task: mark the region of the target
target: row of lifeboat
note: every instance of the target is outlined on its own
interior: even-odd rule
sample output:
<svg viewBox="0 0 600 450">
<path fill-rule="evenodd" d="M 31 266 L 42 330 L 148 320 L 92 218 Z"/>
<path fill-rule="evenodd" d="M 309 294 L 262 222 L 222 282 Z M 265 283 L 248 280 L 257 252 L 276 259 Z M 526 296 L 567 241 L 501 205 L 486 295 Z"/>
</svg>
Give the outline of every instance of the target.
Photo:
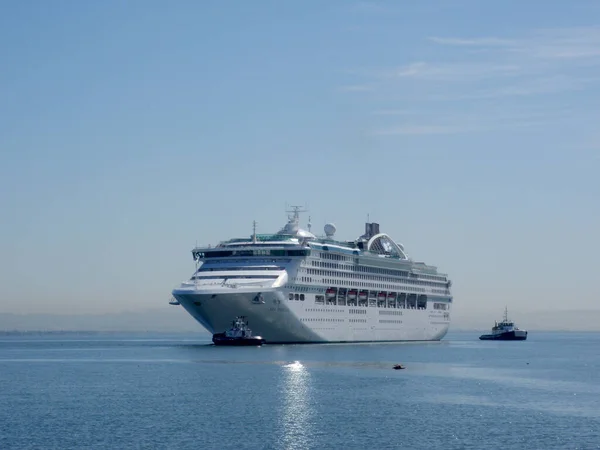
<svg viewBox="0 0 600 450">
<path fill-rule="evenodd" d="M 358 297 L 359 300 L 367 300 L 368 296 L 368 290 L 363 290 L 359 291 L 355 289 L 351 289 L 347 291 L 347 296 L 348 300 L 354 300 Z M 377 298 L 380 300 L 392 299 L 396 299 L 398 293 L 394 292 L 386 292 L 388 293 L 382 291 L 377 294 Z M 326 291 L 326 298 L 331 299 L 335 298 L 337 294 L 337 290 L 334 288 L 328 288 Z"/>
</svg>

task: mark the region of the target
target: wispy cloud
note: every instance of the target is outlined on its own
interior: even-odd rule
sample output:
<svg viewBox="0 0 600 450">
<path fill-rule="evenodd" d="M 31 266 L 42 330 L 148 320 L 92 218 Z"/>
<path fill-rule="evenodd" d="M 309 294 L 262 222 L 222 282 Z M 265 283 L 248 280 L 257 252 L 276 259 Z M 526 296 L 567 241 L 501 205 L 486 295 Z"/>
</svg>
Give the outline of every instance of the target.
<svg viewBox="0 0 600 450">
<path fill-rule="evenodd" d="M 463 46 L 486 48 L 490 50 L 518 53 L 530 57 L 544 59 L 572 59 L 600 57 L 600 27 L 575 27 L 573 28 L 545 29 L 536 31 L 527 36 L 514 39 L 491 37 L 465 38 L 459 37 L 429 37 L 430 41 L 441 45 L 465 47 Z"/>
<path fill-rule="evenodd" d="M 412 118 L 408 118 L 400 123 L 375 128 L 372 134 L 378 136 L 409 135 L 444 135 L 480 132 L 505 129 L 528 128 L 539 126 L 544 126 L 551 122 L 558 120 L 565 115 L 567 111 L 550 112 L 538 111 L 526 111 L 520 114 L 509 112 L 494 111 L 485 115 L 475 114 L 458 115 L 454 114 L 435 114 L 423 115 L 418 122 Z"/>
<path fill-rule="evenodd" d="M 372 112 L 371 114 L 377 116 L 394 116 L 409 115 L 413 114 L 413 111 L 409 110 L 393 109 L 383 109 L 381 110 L 377 110 Z"/>
<path fill-rule="evenodd" d="M 411 78 L 427 80 L 452 81 L 469 81 L 474 78 L 479 79 L 501 76 L 511 76 L 518 75 L 522 69 L 517 65 L 509 64 L 469 63 L 437 63 L 415 62 L 390 71 L 383 72 L 389 77 L 404 78 Z"/>
<path fill-rule="evenodd" d="M 366 92 L 371 91 L 374 89 L 373 85 L 367 84 L 358 84 L 354 85 L 347 85 L 338 87 L 339 92 L 340 91 L 349 92 Z"/>
<path fill-rule="evenodd" d="M 446 125 L 426 124 L 405 124 L 391 127 L 378 129 L 373 132 L 374 135 L 382 136 L 399 135 L 427 135 L 454 134 L 481 130 L 477 127 L 470 126 L 467 124 Z"/>
<path fill-rule="evenodd" d="M 554 29 L 540 29 L 518 36 L 436 36 L 425 38 L 428 48 L 424 53 L 429 57 L 386 68 L 357 69 L 346 74 L 359 80 L 361 84 L 347 86 L 343 90 L 367 91 L 370 100 L 375 106 L 370 114 L 374 119 L 373 134 L 381 136 L 392 135 L 431 135 L 454 134 L 537 126 L 570 119 L 575 114 L 584 114 L 575 97 L 561 97 L 561 101 L 568 98 L 571 105 L 579 107 L 570 115 L 560 114 L 554 117 L 544 114 L 520 114 L 525 105 L 555 110 L 560 106 L 570 106 L 556 103 L 553 97 L 565 93 L 590 90 L 600 86 L 600 27 L 575 27 Z M 450 111 L 453 107 L 459 112 L 469 108 L 470 116 L 440 116 L 437 111 Z M 503 105 L 502 117 L 493 116 L 488 109 L 497 103 Z M 416 105 L 428 105 L 420 109 L 435 112 L 429 116 L 414 113 Z M 376 102 L 386 106 L 377 109 Z M 395 118 L 396 123 L 389 122 Z"/>
<path fill-rule="evenodd" d="M 521 77 L 534 79 L 543 77 L 550 78 L 557 76 L 568 77 L 581 77 L 570 73 L 577 69 L 597 69 L 600 65 L 600 27 L 588 27 L 547 30 L 538 30 L 525 37 L 513 38 L 485 37 L 431 37 L 427 39 L 436 45 L 453 48 L 440 54 L 440 59 L 446 61 L 414 61 L 392 68 L 354 70 L 355 74 L 371 77 L 370 91 L 390 80 L 412 79 L 416 80 L 435 81 L 469 82 L 514 77 Z M 465 50 L 476 47 L 485 53 L 472 53 Z M 548 91 L 540 89 L 541 93 Z"/>
<path fill-rule="evenodd" d="M 389 5 L 385 5 L 381 3 L 370 1 L 359 1 L 350 5 L 350 12 L 360 13 L 377 14 L 388 13 L 395 10 L 390 7 Z"/>
<path fill-rule="evenodd" d="M 586 88 L 589 84 L 600 82 L 600 77 L 577 77 L 561 75 L 554 75 L 556 76 L 543 77 L 521 80 L 513 84 L 505 85 L 501 85 L 492 88 L 473 90 L 467 93 L 446 94 L 436 97 L 440 100 L 488 99 L 503 97 L 518 97 L 539 95 L 546 94 L 555 94 L 563 92 L 582 90 Z"/>
<path fill-rule="evenodd" d="M 438 44 L 446 45 L 459 46 L 467 46 L 482 47 L 495 46 L 506 47 L 514 44 L 516 41 L 491 37 L 485 38 L 454 38 L 434 37 L 430 37 L 429 40 Z"/>
</svg>

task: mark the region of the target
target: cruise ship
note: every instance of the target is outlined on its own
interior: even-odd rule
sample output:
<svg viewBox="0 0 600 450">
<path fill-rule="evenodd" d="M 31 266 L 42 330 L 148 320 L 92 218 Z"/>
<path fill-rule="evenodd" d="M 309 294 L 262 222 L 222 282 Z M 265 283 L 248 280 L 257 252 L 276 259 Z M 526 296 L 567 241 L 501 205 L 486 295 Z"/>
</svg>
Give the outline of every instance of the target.
<svg viewBox="0 0 600 450">
<path fill-rule="evenodd" d="M 330 223 L 325 225 L 323 237 L 311 233 L 310 217 L 306 229 L 300 228 L 300 207 L 293 207 L 288 216 L 288 223 L 276 234 L 256 234 L 256 222 L 251 237 L 226 240 L 215 246 L 196 247 L 191 251 L 197 267 L 193 275 L 172 291 L 171 304 L 180 305 L 209 332 L 215 334 L 224 332 L 235 317 L 245 316 L 252 329 L 266 340 L 266 344 L 287 343 L 432 341 L 443 339 L 449 327 L 452 303 L 451 282 L 446 274 L 438 272 L 436 267 L 409 259 L 402 244 L 397 243 L 387 234 L 380 231 L 378 223 L 366 223 L 364 233 L 355 240 L 345 241 L 335 239 L 336 227 Z"/>
</svg>

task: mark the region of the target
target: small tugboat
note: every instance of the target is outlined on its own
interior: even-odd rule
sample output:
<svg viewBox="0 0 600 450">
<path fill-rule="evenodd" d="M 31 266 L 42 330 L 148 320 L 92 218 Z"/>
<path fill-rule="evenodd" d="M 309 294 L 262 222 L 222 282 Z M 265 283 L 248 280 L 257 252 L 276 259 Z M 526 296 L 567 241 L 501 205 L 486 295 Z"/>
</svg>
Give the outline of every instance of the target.
<svg viewBox="0 0 600 450">
<path fill-rule="evenodd" d="M 238 317 L 232 321 L 232 325 L 230 329 L 222 333 L 213 334 L 212 340 L 215 345 L 220 346 L 260 346 L 266 342 L 261 336 L 253 336 L 244 315 Z"/>
<path fill-rule="evenodd" d="M 406 367 L 401 364 L 395 364 L 393 367 L 394 370 L 399 370 L 406 369 L 404 368 Z"/>
<path fill-rule="evenodd" d="M 504 318 L 500 323 L 496 322 L 492 330 L 492 334 L 484 334 L 479 337 L 480 340 L 505 340 L 509 341 L 516 340 L 526 340 L 528 333 L 526 330 L 522 330 L 516 327 L 514 323 L 508 320 L 507 312 L 507 308 L 505 308 Z"/>
</svg>

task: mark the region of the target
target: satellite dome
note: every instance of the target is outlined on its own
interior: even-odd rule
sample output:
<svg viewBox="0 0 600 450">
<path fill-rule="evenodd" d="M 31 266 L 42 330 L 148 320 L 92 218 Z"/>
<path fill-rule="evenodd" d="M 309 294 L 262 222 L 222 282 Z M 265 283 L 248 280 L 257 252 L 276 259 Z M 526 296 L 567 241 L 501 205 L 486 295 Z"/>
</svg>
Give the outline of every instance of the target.
<svg viewBox="0 0 600 450">
<path fill-rule="evenodd" d="M 336 231 L 336 228 L 334 224 L 333 223 L 329 223 L 324 226 L 324 231 L 327 237 L 332 238 Z"/>
</svg>

